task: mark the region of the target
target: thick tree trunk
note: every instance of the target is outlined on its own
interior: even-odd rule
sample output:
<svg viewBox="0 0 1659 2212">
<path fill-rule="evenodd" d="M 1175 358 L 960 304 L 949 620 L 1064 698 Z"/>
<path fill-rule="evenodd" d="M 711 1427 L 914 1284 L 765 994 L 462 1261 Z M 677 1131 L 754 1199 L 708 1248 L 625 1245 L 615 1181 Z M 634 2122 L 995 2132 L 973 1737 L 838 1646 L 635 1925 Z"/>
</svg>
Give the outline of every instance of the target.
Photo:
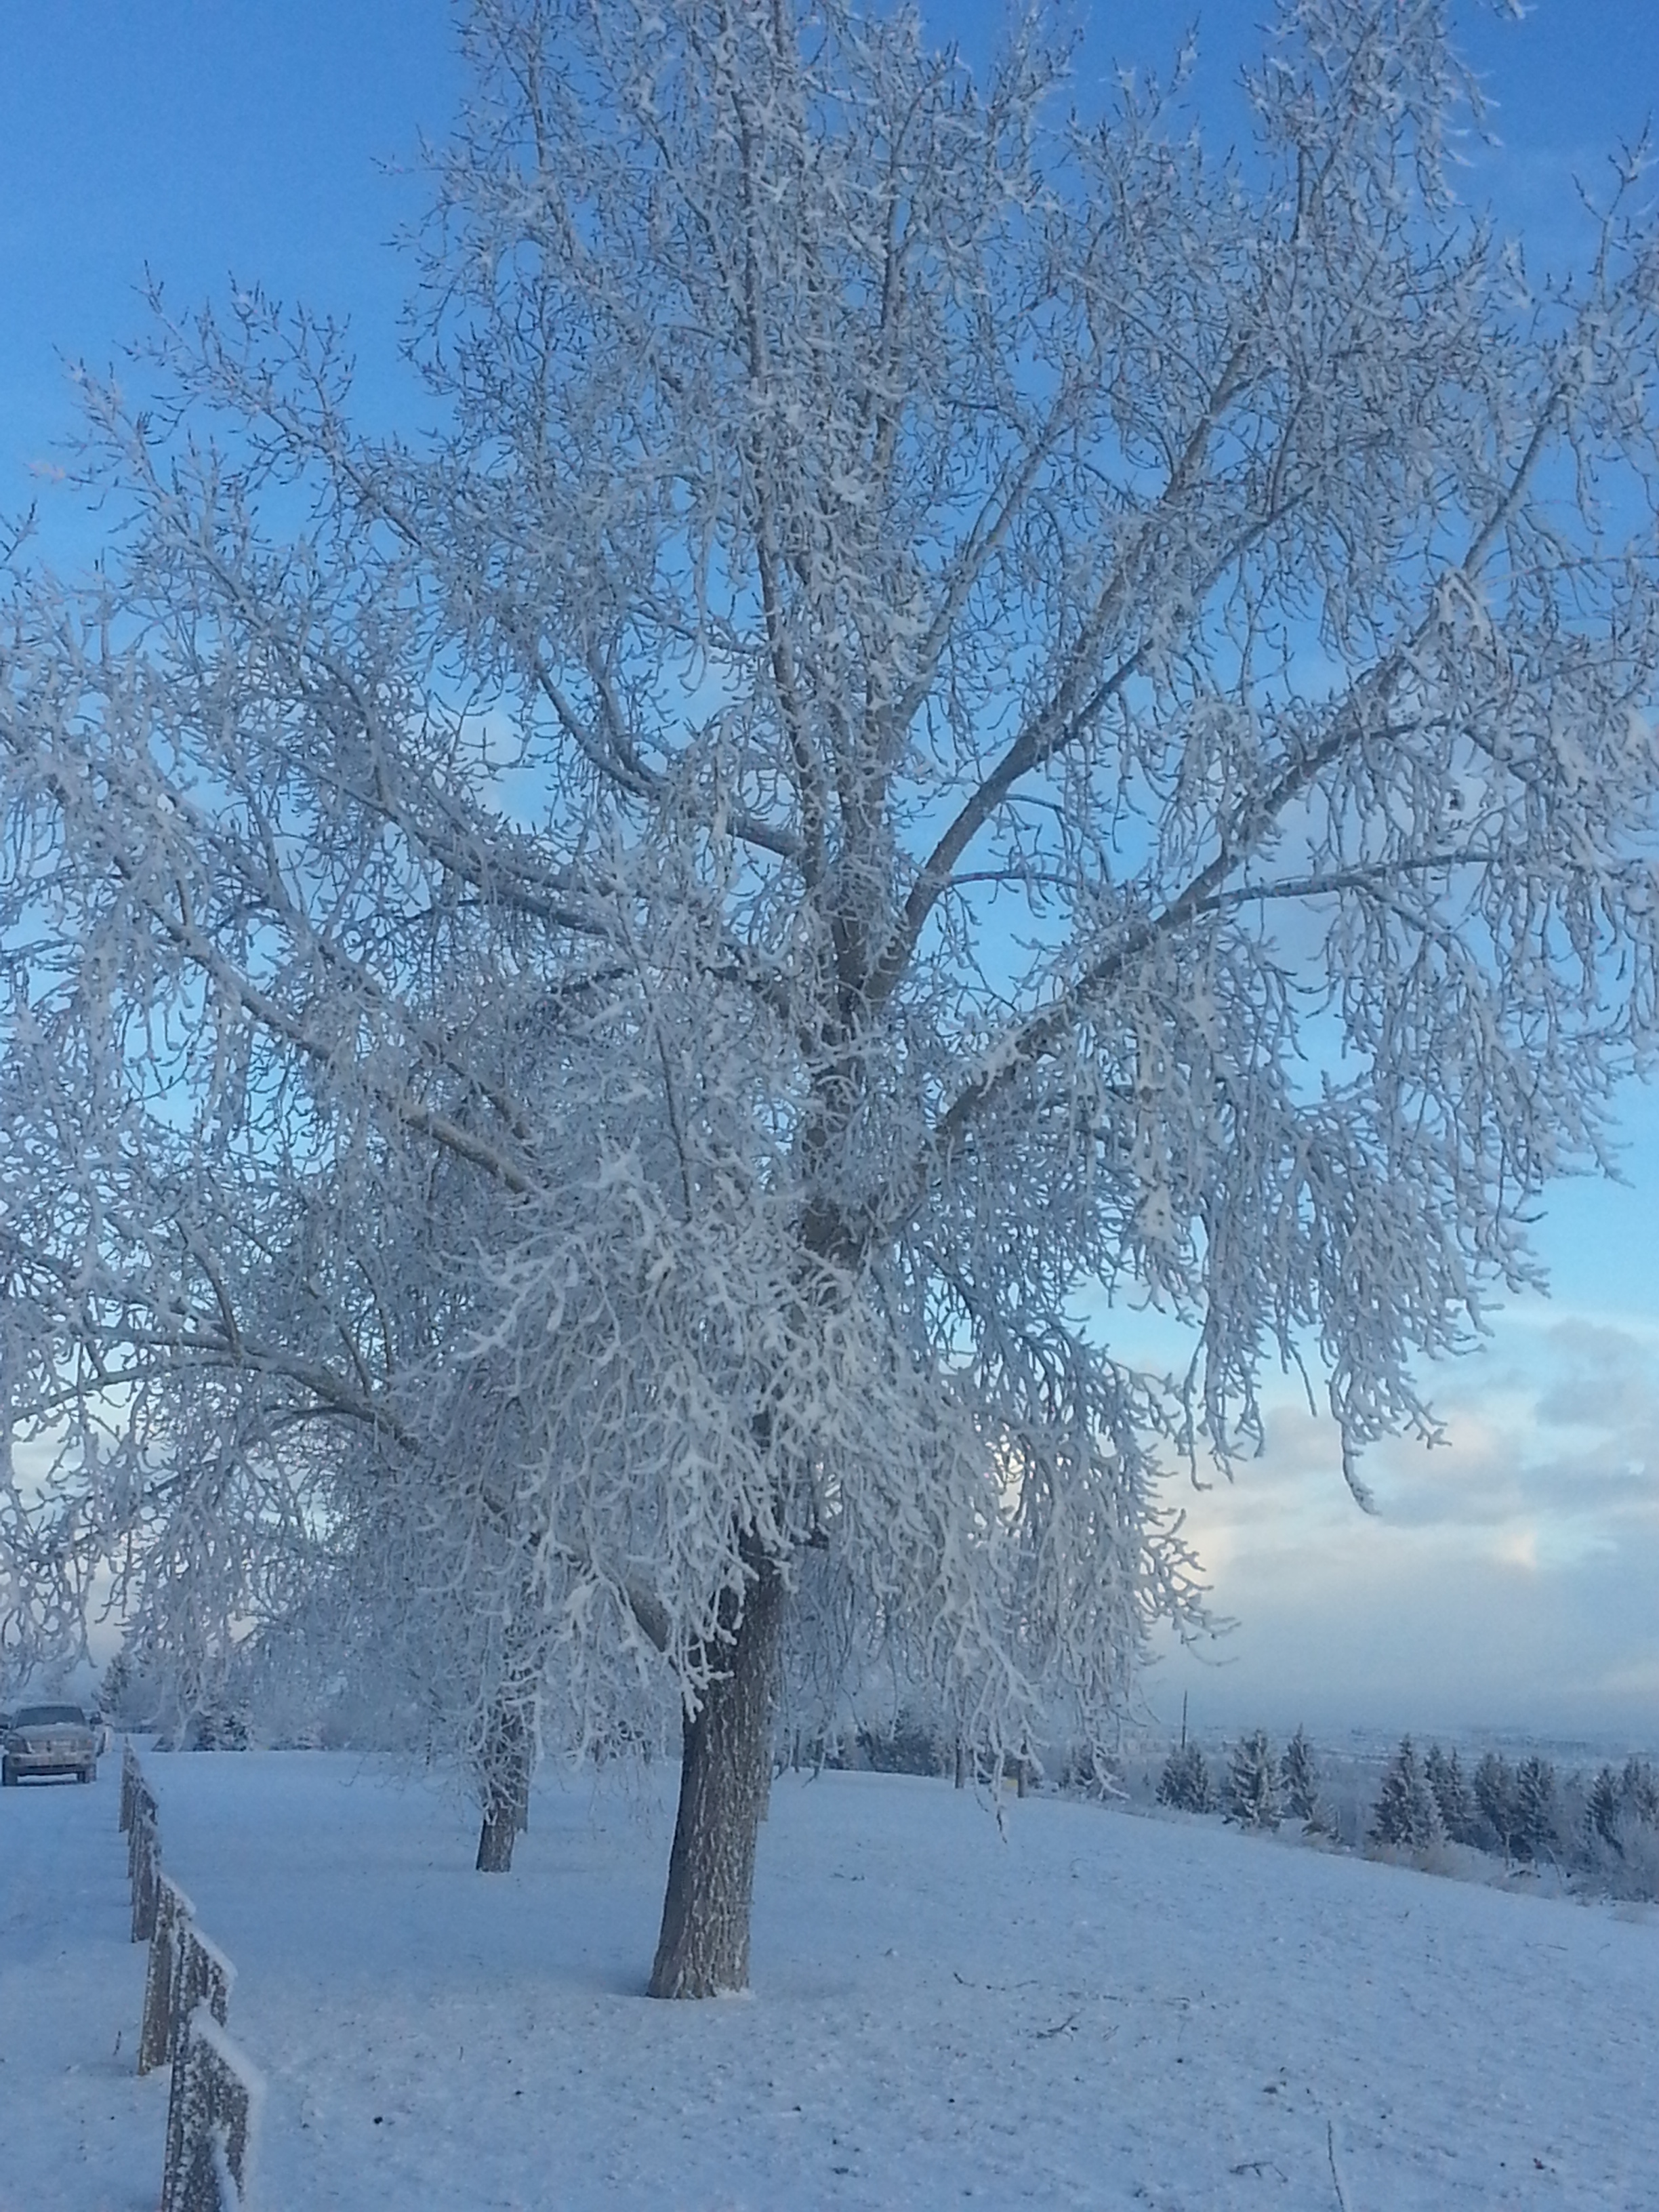
<svg viewBox="0 0 1659 2212">
<path fill-rule="evenodd" d="M 503 1699 L 492 1716 L 479 1774 L 483 1820 L 475 1866 L 477 1871 L 489 1873 L 510 1871 L 516 1835 L 526 1829 L 532 1743 L 529 1717 L 519 1702 Z"/>
<path fill-rule="evenodd" d="M 698 1998 L 738 1991 L 748 1987 L 750 1915 L 757 1835 L 769 1792 L 771 1730 L 786 1594 L 781 1577 L 771 1561 L 758 1561 L 723 1673 L 709 1684 L 698 1713 L 683 1723 L 683 1765 L 677 1819 L 659 1942 L 648 1987 L 653 1997 Z"/>
<path fill-rule="evenodd" d="M 514 1849 L 518 1830 L 510 1808 L 492 1800 L 485 1805 L 475 1865 L 477 1871 L 486 1873 L 510 1871 Z"/>
</svg>

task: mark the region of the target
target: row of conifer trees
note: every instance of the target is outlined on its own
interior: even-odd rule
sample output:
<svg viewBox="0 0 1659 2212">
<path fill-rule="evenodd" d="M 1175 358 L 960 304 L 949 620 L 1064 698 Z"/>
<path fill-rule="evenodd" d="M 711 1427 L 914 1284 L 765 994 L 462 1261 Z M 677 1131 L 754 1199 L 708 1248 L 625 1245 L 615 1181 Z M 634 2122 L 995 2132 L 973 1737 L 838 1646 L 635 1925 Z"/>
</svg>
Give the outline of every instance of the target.
<svg viewBox="0 0 1659 2212">
<path fill-rule="evenodd" d="M 1467 1772 L 1457 1751 L 1433 1744 L 1421 1757 L 1407 1735 L 1389 1759 L 1365 1834 L 1371 1844 L 1422 1855 L 1447 1842 L 1500 1856 L 1509 1863 L 1606 1874 L 1659 1871 L 1659 1780 L 1650 1763 L 1632 1755 L 1621 1768 L 1604 1765 L 1594 1777 L 1560 1774 L 1553 1762 L 1536 1753 L 1513 1764 L 1490 1750 Z M 1322 1794 L 1319 1763 L 1304 1729 L 1300 1728 L 1277 1757 L 1265 1730 L 1252 1730 L 1234 1745 L 1218 1782 L 1198 1744 L 1186 1741 L 1170 1753 L 1157 1788 L 1158 1802 L 1181 1810 L 1217 1812 L 1240 1826 L 1267 1830 L 1292 1820 L 1311 1833 L 1334 1833 L 1332 1815 Z"/>
</svg>

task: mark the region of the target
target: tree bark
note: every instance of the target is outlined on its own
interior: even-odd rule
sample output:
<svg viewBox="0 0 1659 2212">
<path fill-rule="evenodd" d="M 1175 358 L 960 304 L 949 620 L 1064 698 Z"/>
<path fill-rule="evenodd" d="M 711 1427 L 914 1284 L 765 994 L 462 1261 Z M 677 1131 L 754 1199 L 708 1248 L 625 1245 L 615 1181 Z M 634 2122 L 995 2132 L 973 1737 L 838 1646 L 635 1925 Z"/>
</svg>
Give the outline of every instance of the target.
<svg viewBox="0 0 1659 2212">
<path fill-rule="evenodd" d="M 475 1864 L 476 1870 L 483 1873 L 510 1872 L 518 1828 L 511 1807 L 503 1802 L 486 1800 Z"/>
<path fill-rule="evenodd" d="M 481 1873 L 510 1871 L 516 1835 L 526 1829 L 532 1757 L 532 1732 L 527 1714 L 517 1702 L 503 1699 L 491 1717 L 480 1774 L 483 1819 L 475 1867 Z"/>
<path fill-rule="evenodd" d="M 769 1792 L 771 1731 L 786 1594 L 782 1578 L 775 1563 L 761 1558 L 744 1597 L 724 1671 L 709 1682 L 698 1712 L 683 1722 L 683 1762 L 678 1813 L 660 1936 L 647 1993 L 660 1998 L 699 1998 L 739 1991 L 748 1987 L 750 1917 L 757 1837 Z"/>
</svg>

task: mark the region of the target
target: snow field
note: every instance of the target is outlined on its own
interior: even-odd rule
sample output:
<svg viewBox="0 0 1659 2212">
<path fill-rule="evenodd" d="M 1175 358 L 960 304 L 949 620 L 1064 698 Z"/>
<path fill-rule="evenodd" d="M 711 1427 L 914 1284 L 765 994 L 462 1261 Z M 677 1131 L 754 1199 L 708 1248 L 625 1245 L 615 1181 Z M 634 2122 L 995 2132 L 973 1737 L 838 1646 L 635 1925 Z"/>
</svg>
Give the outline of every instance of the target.
<svg viewBox="0 0 1659 2212">
<path fill-rule="evenodd" d="M 985 1804 L 938 1781 L 853 1773 L 781 1779 L 761 1843 L 751 1999 L 690 2006 L 644 2000 L 672 1817 L 672 1774 L 647 1784 L 544 1782 L 510 1876 L 474 1875 L 470 1814 L 457 1797 L 339 1754 L 151 1755 L 167 1865 L 239 1967 L 234 2032 L 270 2081 L 259 2154 L 263 2212 L 375 2207 L 731 2212 L 801 2207 L 1059 2206 L 1355 2212 L 1528 2205 L 1649 2212 L 1659 2201 L 1659 1924 L 1472 1887 L 1269 1840 L 1043 1798 L 1007 1803 L 1002 1834 Z M 32 1865 L 31 1940 L 14 1954 L 9 1891 L 0 2028 L 9 2075 L 22 2015 L 48 2022 L 31 2075 L 40 2103 L 25 2194 L 7 2158 L 4 2211 L 152 2204 L 166 2084 L 130 2076 L 143 1954 L 127 1944 L 112 1789 L 94 1790 L 9 1794 L 0 1863 Z"/>
</svg>

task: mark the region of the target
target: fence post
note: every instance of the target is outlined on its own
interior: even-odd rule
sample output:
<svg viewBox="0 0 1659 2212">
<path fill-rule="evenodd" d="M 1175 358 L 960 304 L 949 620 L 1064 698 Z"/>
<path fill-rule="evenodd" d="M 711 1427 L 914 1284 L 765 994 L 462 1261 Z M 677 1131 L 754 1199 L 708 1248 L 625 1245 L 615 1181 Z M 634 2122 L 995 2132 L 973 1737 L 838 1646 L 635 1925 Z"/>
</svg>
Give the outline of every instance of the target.
<svg viewBox="0 0 1659 2212">
<path fill-rule="evenodd" d="M 181 1948 L 193 1917 L 193 1908 L 185 1893 L 168 1877 L 158 1875 L 156 1910 L 147 1971 L 143 2018 L 137 2053 L 137 2071 L 141 2075 L 172 2062 L 179 2026 L 175 2002 Z"/>
<path fill-rule="evenodd" d="M 235 1970 L 228 1958 L 202 1936 L 191 1920 L 182 1922 L 175 1945 L 170 1997 L 173 2063 L 167 2125 L 165 2173 L 173 2179 L 164 2186 L 163 2212 L 173 2212 L 165 2186 L 183 2187 L 180 2171 L 191 2157 L 188 2138 L 191 2124 L 188 2069 L 185 2062 L 190 2025 L 204 2016 L 223 2029 Z"/>
<path fill-rule="evenodd" d="M 263 2092 L 262 2079 L 225 2031 L 206 2001 L 186 2014 L 174 2069 L 161 2212 L 241 2212 L 246 2199 L 254 2136 Z"/>
<path fill-rule="evenodd" d="M 155 1930 L 160 1866 L 159 1838 L 154 1799 L 145 1789 L 138 1794 L 135 1804 L 132 1826 L 129 1832 L 131 1879 L 132 1886 L 131 1940 L 136 1942 L 150 1941 Z"/>
<path fill-rule="evenodd" d="M 157 1819 L 157 1808 L 155 1799 L 140 1776 L 134 1784 L 125 1829 L 128 1839 L 129 1878 L 136 1879 L 137 1859 L 141 1846 L 139 1831 L 147 1823 L 154 1827 Z"/>
</svg>

